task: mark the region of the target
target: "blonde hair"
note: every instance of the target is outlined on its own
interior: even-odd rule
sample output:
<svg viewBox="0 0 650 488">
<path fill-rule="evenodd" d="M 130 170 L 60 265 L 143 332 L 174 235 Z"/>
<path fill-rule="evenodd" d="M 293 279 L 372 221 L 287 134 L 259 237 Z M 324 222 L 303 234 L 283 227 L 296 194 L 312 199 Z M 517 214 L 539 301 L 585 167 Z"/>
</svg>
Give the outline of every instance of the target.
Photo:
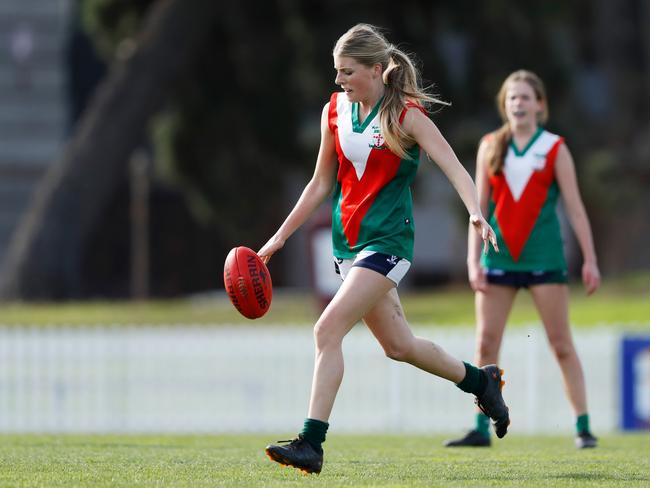
<svg viewBox="0 0 650 488">
<path fill-rule="evenodd" d="M 486 155 L 488 166 L 488 174 L 493 175 L 498 174 L 502 169 L 508 145 L 512 135 L 511 129 L 508 121 L 505 109 L 506 94 L 510 83 L 521 81 L 526 82 L 533 90 L 538 101 L 547 102 L 546 90 L 543 82 L 539 76 L 532 72 L 527 70 L 519 70 L 510 74 L 503 82 L 496 98 L 496 105 L 503 123 L 501 127 L 495 131 L 489 134 L 490 140 Z M 548 104 L 544 102 L 542 110 L 537 115 L 537 120 L 540 125 L 546 124 L 549 116 Z"/>
<path fill-rule="evenodd" d="M 383 34 L 375 26 L 361 23 L 354 26 L 339 38 L 333 49 L 333 55 L 352 58 L 361 64 L 370 67 L 380 63 L 382 70 L 382 79 L 385 86 L 385 94 L 379 111 L 381 131 L 389 149 L 401 158 L 407 157 L 407 150 L 415 143 L 414 139 L 403 130 L 399 120 L 402 112 L 409 101 L 425 108 L 432 104 L 449 104 L 438 99 L 424 88 L 420 86 L 420 75 L 409 55 L 387 41 Z"/>
</svg>

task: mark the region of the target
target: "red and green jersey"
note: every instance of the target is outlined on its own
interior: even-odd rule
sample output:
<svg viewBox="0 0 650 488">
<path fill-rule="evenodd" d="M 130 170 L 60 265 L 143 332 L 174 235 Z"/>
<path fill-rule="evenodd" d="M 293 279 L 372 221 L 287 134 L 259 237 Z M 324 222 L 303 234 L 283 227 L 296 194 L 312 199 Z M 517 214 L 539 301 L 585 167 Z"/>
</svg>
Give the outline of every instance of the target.
<svg viewBox="0 0 650 488">
<path fill-rule="evenodd" d="M 359 122 L 359 104 L 350 102 L 345 94 L 341 92 L 331 95 L 329 110 L 329 126 L 334 135 L 339 164 L 336 185 L 333 197 L 332 228 L 333 248 L 335 257 L 342 259 L 351 259 L 363 249 L 397 256 L 412 261 L 414 237 L 414 227 L 410 186 L 416 174 L 419 161 L 419 146 L 409 148 L 407 157 L 402 159 L 387 148 L 381 133 L 379 117 L 380 100 L 363 122 Z M 400 123 L 406 112 L 406 108 L 402 113 Z"/>
<path fill-rule="evenodd" d="M 567 267 L 563 251 L 563 243 L 556 208 L 559 191 L 554 169 L 558 151 L 563 142 L 563 138 L 539 128 L 524 149 L 520 151 L 511 140 L 508 148 L 503 167 L 501 172 L 489 178 L 491 193 L 488 216 L 496 234 L 500 252 L 496 253 L 492 248 L 482 258 L 482 263 L 485 267 L 516 271 L 563 270 Z"/>
</svg>

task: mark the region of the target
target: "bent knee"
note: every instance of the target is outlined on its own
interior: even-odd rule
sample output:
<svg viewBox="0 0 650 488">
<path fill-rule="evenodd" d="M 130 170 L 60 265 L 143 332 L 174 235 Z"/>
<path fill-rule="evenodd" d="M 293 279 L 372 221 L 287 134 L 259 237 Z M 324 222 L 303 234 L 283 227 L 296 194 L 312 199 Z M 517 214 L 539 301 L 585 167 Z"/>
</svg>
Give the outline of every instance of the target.
<svg viewBox="0 0 650 488">
<path fill-rule="evenodd" d="M 401 362 L 408 362 L 412 355 L 413 347 L 413 341 L 402 341 L 400 342 L 393 342 L 389 344 L 383 344 L 382 346 L 387 357 L 393 360 Z"/>
<path fill-rule="evenodd" d="M 562 361 L 575 355 L 576 353 L 575 349 L 573 345 L 572 341 L 560 340 L 550 341 L 551 348 L 558 361 Z"/>
</svg>

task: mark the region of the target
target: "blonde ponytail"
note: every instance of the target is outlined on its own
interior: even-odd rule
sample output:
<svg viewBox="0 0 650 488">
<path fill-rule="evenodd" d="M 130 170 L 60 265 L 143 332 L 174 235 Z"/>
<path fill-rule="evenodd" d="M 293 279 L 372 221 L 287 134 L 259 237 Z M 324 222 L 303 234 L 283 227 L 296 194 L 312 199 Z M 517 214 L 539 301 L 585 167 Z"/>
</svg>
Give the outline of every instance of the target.
<svg viewBox="0 0 650 488">
<path fill-rule="evenodd" d="M 400 116 L 409 103 L 418 105 L 426 109 L 435 104 L 449 105 L 428 92 L 421 85 L 419 72 L 412 61 L 410 56 L 395 46 L 389 43 L 376 27 L 368 24 L 356 24 L 337 41 L 333 51 L 334 55 L 349 57 L 367 66 L 372 66 L 378 63 L 382 66 L 382 80 L 385 86 L 385 93 L 380 109 L 380 122 L 382 134 L 389 149 L 401 158 L 407 157 L 407 151 L 415 143 L 414 139 L 404 131 L 400 122 Z"/>
</svg>

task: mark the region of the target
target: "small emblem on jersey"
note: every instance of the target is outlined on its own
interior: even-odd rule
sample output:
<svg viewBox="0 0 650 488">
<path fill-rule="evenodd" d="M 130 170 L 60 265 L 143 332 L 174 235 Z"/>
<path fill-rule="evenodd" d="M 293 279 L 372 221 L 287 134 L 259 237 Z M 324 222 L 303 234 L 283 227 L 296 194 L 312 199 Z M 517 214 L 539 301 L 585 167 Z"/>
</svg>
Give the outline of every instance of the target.
<svg viewBox="0 0 650 488">
<path fill-rule="evenodd" d="M 546 164 L 546 154 L 534 153 L 534 157 L 532 163 L 532 168 L 533 170 L 538 171 L 543 170 Z"/>
<path fill-rule="evenodd" d="M 405 218 L 404 221 L 405 225 L 409 225 L 411 223 L 411 219 L 409 218 Z"/>
<path fill-rule="evenodd" d="M 381 133 L 380 126 L 371 126 L 372 132 L 372 144 L 369 144 L 369 147 L 376 149 L 385 149 L 385 141 Z"/>
<path fill-rule="evenodd" d="M 399 257 L 394 255 L 391 255 L 390 257 L 386 259 L 387 262 L 392 265 L 396 265 L 399 259 Z"/>
</svg>

